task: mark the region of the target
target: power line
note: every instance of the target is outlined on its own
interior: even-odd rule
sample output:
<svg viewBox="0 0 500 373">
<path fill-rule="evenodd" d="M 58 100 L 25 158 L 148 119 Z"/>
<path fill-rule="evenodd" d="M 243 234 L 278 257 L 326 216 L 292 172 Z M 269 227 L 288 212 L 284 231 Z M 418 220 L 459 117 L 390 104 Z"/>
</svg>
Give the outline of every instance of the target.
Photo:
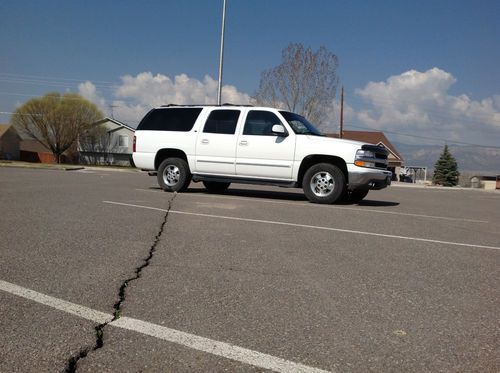
<svg viewBox="0 0 500 373">
<path fill-rule="evenodd" d="M 396 135 L 409 137 L 429 140 L 438 141 L 452 144 L 463 145 L 474 146 L 478 147 L 487 148 L 500 149 L 500 146 L 492 146 L 477 144 L 469 143 L 460 141 L 456 141 L 448 139 L 416 135 L 387 130 L 379 130 L 379 132 L 387 133 Z M 350 127 L 374 131 L 373 128 L 358 126 L 349 124 L 349 128 Z"/>
<path fill-rule="evenodd" d="M 39 80 L 17 79 L 7 79 L 0 77 L 0 82 L 15 84 L 28 84 L 33 85 L 48 86 L 62 88 L 74 88 L 76 84 L 70 84 L 66 82 L 48 81 Z M 97 88 L 111 90 L 120 87 L 116 84 L 112 85 L 104 85 L 91 83 Z M 79 84 L 85 84 L 82 80 Z"/>
<path fill-rule="evenodd" d="M 30 78 L 48 80 L 53 80 L 72 81 L 79 82 L 86 81 L 90 81 L 90 79 L 72 78 L 50 77 L 46 76 L 28 75 L 23 74 L 5 73 L 0 73 L 0 76 L 4 76 L 16 78 L 16 77 L 25 78 Z M 107 84 L 116 84 L 116 82 L 109 81 L 93 80 L 92 79 L 93 82 Z"/>
<path fill-rule="evenodd" d="M 0 114 L 9 115 L 16 115 L 33 116 L 42 116 L 45 114 L 37 113 L 28 114 L 22 113 L 10 112 L 6 112 L 0 111 Z"/>
<path fill-rule="evenodd" d="M 7 95 L 25 97 L 41 97 L 41 95 L 39 94 L 28 94 L 18 93 L 4 92 L 0 91 L 0 95 Z M 127 102 L 131 104 L 135 103 L 136 102 L 132 99 L 122 99 L 118 101 L 121 101 L 127 103 Z M 79 98 L 73 98 L 63 97 L 63 99 L 68 100 L 79 100 Z M 119 105 L 116 107 L 126 107 L 128 106 Z"/>
<path fill-rule="evenodd" d="M 438 104 L 434 105 L 430 105 L 423 103 L 418 103 L 407 101 L 398 98 L 398 103 L 403 103 L 416 108 L 423 108 L 425 113 L 429 113 L 433 116 L 439 118 L 451 120 L 452 119 L 458 122 L 485 123 L 500 124 L 500 119 L 493 118 L 490 116 L 500 116 L 500 112 L 496 112 L 489 114 L 477 112 L 473 114 L 478 120 L 463 115 L 459 117 L 454 116 L 449 114 L 449 111 L 442 109 Z M 395 106 L 393 100 L 385 100 L 381 98 L 372 98 L 368 101 L 360 97 L 348 95 L 351 100 L 367 105 L 373 105 L 376 109 L 378 105 L 384 108 L 394 108 Z"/>
</svg>

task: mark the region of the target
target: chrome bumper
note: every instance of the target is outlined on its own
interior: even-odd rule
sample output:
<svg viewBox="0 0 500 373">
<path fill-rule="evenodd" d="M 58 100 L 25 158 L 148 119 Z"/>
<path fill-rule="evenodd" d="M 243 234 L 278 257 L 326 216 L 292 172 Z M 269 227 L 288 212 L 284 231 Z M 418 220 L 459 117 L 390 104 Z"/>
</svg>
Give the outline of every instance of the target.
<svg viewBox="0 0 500 373">
<path fill-rule="evenodd" d="M 383 170 L 378 170 L 370 168 L 359 167 L 354 165 L 348 165 L 348 189 L 350 191 L 362 188 L 368 188 L 373 190 L 377 190 L 382 189 L 386 187 L 391 184 L 392 172 Z"/>
</svg>

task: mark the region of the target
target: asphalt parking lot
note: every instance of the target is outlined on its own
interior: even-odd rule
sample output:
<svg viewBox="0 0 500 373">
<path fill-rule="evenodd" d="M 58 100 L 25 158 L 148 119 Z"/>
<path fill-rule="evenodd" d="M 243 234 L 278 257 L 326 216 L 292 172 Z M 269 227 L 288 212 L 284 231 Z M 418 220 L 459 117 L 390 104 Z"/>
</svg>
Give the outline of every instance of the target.
<svg viewBox="0 0 500 373">
<path fill-rule="evenodd" d="M 137 172 L 114 172 L 106 170 L 62 171 L 0 168 L 0 372 L 49 372 L 71 370 L 82 372 L 213 372 L 220 371 L 347 372 L 500 371 L 500 229 L 500 194 L 480 191 L 391 187 L 385 190 L 372 192 L 359 204 L 323 206 L 309 203 L 298 189 L 233 185 L 224 196 L 207 194 L 201 184 L 192 184 L 188 192 L 180 194 L 163 193 L 157 186 L 156 179 Z"/>
</svg>

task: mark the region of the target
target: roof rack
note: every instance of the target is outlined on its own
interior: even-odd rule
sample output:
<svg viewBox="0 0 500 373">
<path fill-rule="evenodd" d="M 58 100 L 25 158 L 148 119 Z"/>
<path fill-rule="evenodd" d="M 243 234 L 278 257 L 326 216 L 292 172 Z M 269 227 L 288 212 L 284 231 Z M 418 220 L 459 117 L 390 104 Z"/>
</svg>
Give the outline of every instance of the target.
<svg viewBox="0 0 500 373">
<path fill-rule="evenodd" d="M 234 106 L 249 107 L 253 107 L 253 105 L 247 104 L 235 104 L 229 103 L 225 103 L 220 106 Z"/>
<path fill-rule="evenodd" d="M 247 104 L 239 104 L 225 103 L 220 105 L 216 104 L 172 104 L 162 105 L 159 107 L 197 107 L 216 106 L 234 106 L 249 107 L 253 107 L 253 105 Z"/>
</svg>

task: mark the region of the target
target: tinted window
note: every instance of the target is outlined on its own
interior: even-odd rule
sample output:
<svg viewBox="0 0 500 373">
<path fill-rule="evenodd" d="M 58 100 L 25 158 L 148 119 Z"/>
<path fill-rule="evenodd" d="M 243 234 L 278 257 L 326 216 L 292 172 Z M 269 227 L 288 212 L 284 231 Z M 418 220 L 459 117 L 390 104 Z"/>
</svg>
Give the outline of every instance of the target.
<svg viewBox="0 0 500 373">
<path fill-rule="evenodd" d="M 248 113 L 246 120 L 243 135 L 273 135 L 272 130 L 273 125 L 278 124 L 282 124 L 278 117 L 274 113 L 266 111 L 261 111 L 253 110 Z"/>
<path fill-rule="evenodd" d="M 146 115 L 138 126 L 137 130 L 147 130 L 170 131 L 179 131 L 186 132 L 191 130 L 202 109 L 200 108 L 171 108 L 167 109 L 154 109 Z"/>
<path fill-rule="evenodd" d="M 325 136 L 317 129 L 308 121 L 304 117 L 294 113 L 282 111 L 279 112 L 285 119 L 292 128 L 296 134 L 305 134 L 310 135 Z"/>
<path fill-rule="evenodd" d="M 209 116 L 206 122 L 203 132 L 207 133 L 230 134 L 234 134 L 236 129 L 237 122 L 241 111 L 233 110 L 213 110 Z"/>
</svg>

